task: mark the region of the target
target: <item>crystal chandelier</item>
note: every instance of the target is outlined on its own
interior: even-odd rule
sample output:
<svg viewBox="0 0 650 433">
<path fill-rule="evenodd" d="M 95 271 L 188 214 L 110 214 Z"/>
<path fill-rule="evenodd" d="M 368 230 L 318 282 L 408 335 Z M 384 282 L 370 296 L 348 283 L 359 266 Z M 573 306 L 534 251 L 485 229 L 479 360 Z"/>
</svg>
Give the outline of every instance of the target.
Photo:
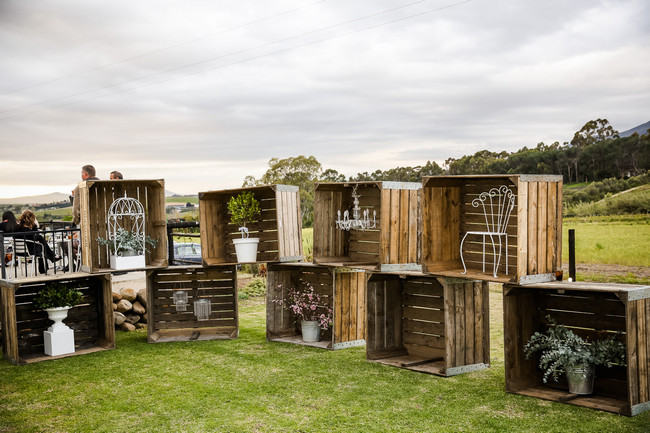
<svg viewBox="0 0 650 433">
<path fill-rule="evenodd" d="M 362 230 L 371 229 L 376 227 L 376 211 L 373 210 L 373 217 L 370 221 L 370 210 L 367 209 L 362 212 L 359 206 L 359 196 L 357 193 L 357 189 L 358 185 L 355 185 L 352 192 L 352 197 L 354 200 L 354 206 L 352 211 L 353 215 L 353 219 L 350 219 L 350 215 L 348 210 L 344 211 L 343 215 L 343 219 L 341 219 L 341 210 L 337 211 L 336 227 L 341 230 Z"/>
</svg>

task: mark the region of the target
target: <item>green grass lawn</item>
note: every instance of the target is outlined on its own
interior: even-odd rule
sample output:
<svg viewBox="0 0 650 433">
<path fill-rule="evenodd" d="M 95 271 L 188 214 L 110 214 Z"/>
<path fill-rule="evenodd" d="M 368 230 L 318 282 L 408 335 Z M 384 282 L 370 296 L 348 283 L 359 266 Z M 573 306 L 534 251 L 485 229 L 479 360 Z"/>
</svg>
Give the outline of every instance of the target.
<svg viewBox="0 0 650 433">
<path fill-rule="evenodd" d="M 650 266 L 650 215 L 635 215 L 633 216 L 594 217 L 564 218 L 563 223 L 563 261 L 568 263 L 568 229 L 575 229 L 576 247 L 576 263 L 591 263 L 614 264 L 633 266 Z"/>
<path fill-rule="evenodd" d="M 650 411 L 630 418 L 599 411 L 504 393 L 502 300 L 499 285 L 491 288 L 492 367 L 486 370 L 448 378 L 409 371 L 365 361 L 365 347 L 332 351 L 265 341 L 265 306 L 260 298 L 240 304 L 240 338 L 233 340 L 147 344 L 145 330 L 117 334 L 118 349 L 17 367 L 0 360 L 0 432 L 230 432 L 412 432 L 465 431 L 498 432 L 647 432 L 650 425 Z"/>
</svg>

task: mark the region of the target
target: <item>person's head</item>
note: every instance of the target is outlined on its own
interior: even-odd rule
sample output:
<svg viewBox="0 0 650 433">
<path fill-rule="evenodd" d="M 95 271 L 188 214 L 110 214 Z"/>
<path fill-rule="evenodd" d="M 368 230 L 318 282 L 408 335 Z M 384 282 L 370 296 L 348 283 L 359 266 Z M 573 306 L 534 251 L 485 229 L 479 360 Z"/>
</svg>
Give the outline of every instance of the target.
<svg viewBox="0 0 650 433">
<path fill-rule="evenodd" d="M 110 174 L 110 179 L 113 180 L 119 180 L 123 179 L 123 175 L 118 171 L 112 171 Z"/>
<path fill-rule="evenodd" d="M 18 223 L 25 228 L 34 229 L 36 225 L 36 219 L 35 215 L 31 210 L 27 209 L 22 212 L 22 213 Z"/>
<path fill-rule="evenodd" d="M 94 166 L 90 165 L 84 165 L 81 170 L 81 176 L 82 180 L 85 180 L 90 177 L 94 177 L 96 176 L 96 172 Z"/>
<path fill-rule="evenodd" d="M 9 211 L 5 211 L 2 215 L 2 220 L 5 224 L 5 228 L 7 232 L 14 231 L 15 229 L 18 225 L 18 223 L 15 216 L 13 212 Z"/>
</svg>

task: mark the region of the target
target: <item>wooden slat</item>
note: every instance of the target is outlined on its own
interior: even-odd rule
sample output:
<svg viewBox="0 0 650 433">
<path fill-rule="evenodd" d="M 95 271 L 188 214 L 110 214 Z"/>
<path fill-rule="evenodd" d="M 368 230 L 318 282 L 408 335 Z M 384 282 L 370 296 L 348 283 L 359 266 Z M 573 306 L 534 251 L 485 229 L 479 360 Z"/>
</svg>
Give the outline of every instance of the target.
<svg viewBox="0 0 650 433">
<path fill-rule="evenodd" d="M 557 263 L 557 253 L 556 246 L 557 236 L 554 228 L 557 226 L 557 188 L 558 186 L 556 182 L 548 182 L 547 215 L 547 225 L 549 230 L 546 234 L 546 272 L 554 272 L 561 268 L 561 263 Z"/>
<path fill-rule="evenodd" d="M 547 273 L 555 270 L 547 268 L 547 226 L 548 190 L 546 182 L 538 182 L 538 197 L 537 204 L 538 208 L 537 229 L 537 273 Z"/>
<path fill-rule="evenodd" d="M 528 186 L 528 253 L 527 274 L 534 274 L 538 273 L 538 265 L 537 246 L 536 244 L 538 239 L 536 235 L 538 228 L 538 196 L 537 183 L 531 181 Z"/>
</svg>

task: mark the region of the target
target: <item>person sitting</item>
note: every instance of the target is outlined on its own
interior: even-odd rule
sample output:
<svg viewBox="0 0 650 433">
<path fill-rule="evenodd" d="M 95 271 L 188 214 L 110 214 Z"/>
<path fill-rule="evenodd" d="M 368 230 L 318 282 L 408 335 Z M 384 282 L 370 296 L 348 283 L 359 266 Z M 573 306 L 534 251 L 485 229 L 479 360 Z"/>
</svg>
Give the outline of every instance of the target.
<svg viewBox="0 0 650 433">
<path fill-rule="evenodd" d="M 112 171 L 110 174 L 110 180 L 123 180 L 123 176 L 120 172 L 116 171 Z"/>
<path fill-rule="evenodd" d="M 80 196 L 79 185 L 77 185 L 73 191 L 72 195 L 73 207 L 73 223 L 75 226 L 80 224 L 81 217 L 80 204 Z M 100 180 L 96 176 L 96 171 L 93 165 L 84 165 L 81 170 L 81 177 L 82 181 Z"/>
<path fill-rule="evenodd" d="M 19 227 L 18 223 L 14 214 L 10 211 L 5 211 L 2 216 L 2 222 L 0 222 L 0 231 L 7 233 L 13 233 L 18 231 Z M 13 256 L 12 254 L 13 252 L 10 246 L 9 250 L 5 250 L 5 265 L 11 262 Z"/>
<path fill-rule="evenodd" d="M 56 256 L 44 238 L 40 233 L 33 233 L 35 234 L 22 236 L 27 242 L 26 243 L 28 250 L 31 254 L 38 257 L 39 272 L 46 275 L 48 268 L 48 260 L 54 262 L 60 260 L 60 257 Z M 21 215 L 18 221 L 19 229 L 16 231 L 23 232 L 37 232 L 40 230 L 34 213 L 30 210 L 26 208 Z"/>
</svg>

